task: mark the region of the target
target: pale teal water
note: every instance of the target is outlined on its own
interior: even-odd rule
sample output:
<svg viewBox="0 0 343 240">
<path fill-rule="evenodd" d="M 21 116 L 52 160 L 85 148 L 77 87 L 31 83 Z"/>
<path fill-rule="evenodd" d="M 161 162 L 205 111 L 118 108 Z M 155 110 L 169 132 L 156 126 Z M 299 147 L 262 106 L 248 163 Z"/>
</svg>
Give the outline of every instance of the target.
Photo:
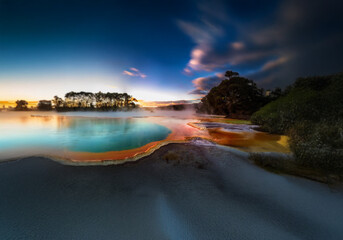
<svg viewBox="0 0 343 240">
<path fill-rule="evenodd" d="M 140 147 L 154 141 L 159 141 L 165 139 L 171 131 L 166 127 L 150 122 L 146 119 L 142 118 L 132 119 L 109 119 L 87 118 L 62 118 L 27 117 L 18 121 L 12 121 L 0 122 L 0 152 L 10 150 L 33 148 L 46 148 L 67 149 L 72 151 L 101 153 L 102 152 L 126 150 Z"/>
</svg>

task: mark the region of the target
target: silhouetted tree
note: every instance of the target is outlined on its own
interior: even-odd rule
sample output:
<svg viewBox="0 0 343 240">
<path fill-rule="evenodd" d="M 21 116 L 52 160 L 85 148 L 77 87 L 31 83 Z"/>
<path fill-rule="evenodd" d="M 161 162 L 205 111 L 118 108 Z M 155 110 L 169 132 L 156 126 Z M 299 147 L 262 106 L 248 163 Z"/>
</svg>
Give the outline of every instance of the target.
<svg viewBox="0 0 343 240">
<path fill-rule="evenodd" d="M 64 106 L 64 102 L 63 99 L 58 97 L 59 96 L 54 96 L 54 99 L 52 101 L 54 105 L 55 109 L 56 109 L 60 108 Z"/>
<path fill-rule="evenodd" d="M 263 89 L 258 88 L 256 84 L 251 80 L 239 76 L 238 72 L 227 71 L 225 75 L 227 79 L 225 79 L 216 87 L 212 88 L 208 94 L 201 100 L 200 111 L 212 114 L 226 115 L 227 116 L 241 118 L 248 118 L 250 115 L 268 102 L 268 100 L 263 93 Z"/>
<path fill-rule="evenodd" d="M 44 111 L 48 111 L 52 110 L 52 104 L 50 100 L 40 100 L 37 106 L 38 110 Z"/>
<path fill-rule="evenodd" d="M 278 98 L 282 95 L 282 91 L 281 88 L 278 87 L 276 88 L 272 91 L 271 92 L 270 97 L 273 101 L 274 100 Z"/>
<path fill-rule="evenodd" d="M 16 104 L 15 110 L 22 111 L 27 111 L 28 109 L 28 102 L 25 100 L 18 100 L 17 99 Z"/>
<path fill-rule="evenodd" d="M 234 72 L 230 70 L 228 71 L 226 71 L 225 76 L 226 77 L 230 79 L 233 77 L 235 77 L 239 76 L 239 73 L 238 72 Z"/>
<path fill-rule="evenodd" d="M 136 107 L 135 101 L 136 102 L 138 101 L 127 93 L 109 93 L 111 92 L 103 93 L 101 91 L 97 93 L 85 92 L 69 92 L 65 94 L 65 99 L 64 101 L 57 96 L 54 97 L 53 102 L 55 106 L 56 110 L 62 111 L 63 110 L 91 110 L 95 109 L 105 111 L 113 111 L 119 109 L 123 109 L 128 110 Z"/>
</svg>

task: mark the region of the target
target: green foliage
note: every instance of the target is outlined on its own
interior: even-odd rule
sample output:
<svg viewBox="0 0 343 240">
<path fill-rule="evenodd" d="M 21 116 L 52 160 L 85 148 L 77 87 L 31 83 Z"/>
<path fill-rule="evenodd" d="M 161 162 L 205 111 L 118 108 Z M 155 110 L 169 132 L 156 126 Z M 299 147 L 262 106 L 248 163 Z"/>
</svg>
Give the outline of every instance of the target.
<svg viewBox="0 0 343 240">
<path fill-rule="evenodd" d="M 272 133 L 277 133 L 288 134 L 290 137 L 290 147 L 294 154 L 297 162 L 305 166 L 332 171 L 343 171 L 343 99 L 342 95 L 343 91 L 343 74 L 338 74 L 329 76 L 301 78 L 297 79 L 295 83 L 287 89 L 288 93 L 282 97 L 266 105 L 253 115 L 251 119 L 252 123 L 261 125 L 262 129 Z"/>
<path fill-rule="evenodd" d="M 290 146 L 298 163 L 304 166 L 321 169 L 326 171 L 342 173 L 343 171 L 343 120 L 333 122 L 324 120 L 320 122 L 304 121 L 297 122 L 293 127 L 291 127 L 288 133 L 290 137 Z"/>
<path fill-rule="evenodd" d="M 318 93 L 310 89 L 306 90 L 304 89 L 293 89 L 290 93 L 268 104 L 252 115 L 251 120 L 254 124 L 262 125 L 262 128 L 269 132 L 276 133 L 283 133 L 292 126 L 300 119 L 313 119 L 317 117 L 320 113 L 317 108 L 318 100 Z"/>
<path fill-rule="evenodd" d="M 263 94 L 263 90 L 258 88 L 254 82 L 248 79 L 238 76 L 238 73 L 230 71 L 227 71 L 225 76 L 229 78 L 224 80 L 216 87 L 212 88 L 208 94 L 201 100 L 200 111 L 205 112 L 211 114 L 224 115 L 232 117 L 241 118 L 249 116 L 257 110 L 267 102 L 267 98 Z"/>
<path fill-rule="evenodd" d="M 266 169 L 267 170 L 277 173 L 285 173 L 306 178 L 325 183 L 335 183 L 343 180 L 341 172 L 328 171 L 322 168 L 314 168 L 302 165 L 290 155 L 279 154 L 273 153 L 250 153 L 249 160 L 253 162 L 257 165 Z"/>
</svg>

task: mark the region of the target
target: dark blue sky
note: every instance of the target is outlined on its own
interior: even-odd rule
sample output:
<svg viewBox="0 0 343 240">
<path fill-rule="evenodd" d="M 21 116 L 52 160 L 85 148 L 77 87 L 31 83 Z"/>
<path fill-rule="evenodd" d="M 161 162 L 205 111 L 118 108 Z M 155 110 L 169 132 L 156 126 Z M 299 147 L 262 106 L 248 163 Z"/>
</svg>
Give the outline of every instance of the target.
<svg viewBox="0 0 343 240">
<path fill-rule="evenodd" d="M 343 61 L 342 3 L 338 1 L 237 1 L 99 1 L 58 1 L 48 0 L 34 1 L 0 0 L 0 100 L 22 98 L 33 99 L 50 98 L 56 94 L 61 96 L 68 91 L 126 91 L 141 99 L 149 101 L 160 101 L 184 99 L 195 99 L 221 81 L 223 72 L 229 69 L 236 71 L 256 81 L 261 86 L 267 88 L 278 86 L 283 87 L 294 81 L 296 77 L 319 74 L 327 74 L 342 71 Z"/>
</svg>

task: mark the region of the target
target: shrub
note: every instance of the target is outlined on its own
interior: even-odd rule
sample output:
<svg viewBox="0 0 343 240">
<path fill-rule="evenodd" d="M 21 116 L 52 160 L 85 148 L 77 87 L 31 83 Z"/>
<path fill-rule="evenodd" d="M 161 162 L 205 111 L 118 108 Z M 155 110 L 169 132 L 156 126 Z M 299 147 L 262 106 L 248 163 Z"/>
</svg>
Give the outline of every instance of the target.
<svg viewBox="0 0 343 240">
<path fill-rule="evenodd" d="M 290 146 L 298 163 L 306 167 L 317 168 L 328 171 L 338 172 L 343 173 L 343 120 L 337 122 L 323 121 L 316 123 L 308 121 L 297 122 L 289 131 L 290 141 Z"/>
<path fill-rule="evenodd" d="M 343 74 L 337 74 L 335 75 L 319 77 L 299 78 L 293 85 L 289 87 L 286 94 L 280 98 L 268 104 L 255 113 L 251 119 L 252 123 L 260 125 L 263 130 L 274 133 L 286 134 L 290 136 L 290 147 L 294 155 L 297 162 L 301 165 L 324 170 L 343 172 L 343 99 L 342 95 L 343 89 Z"/>
</svg>

